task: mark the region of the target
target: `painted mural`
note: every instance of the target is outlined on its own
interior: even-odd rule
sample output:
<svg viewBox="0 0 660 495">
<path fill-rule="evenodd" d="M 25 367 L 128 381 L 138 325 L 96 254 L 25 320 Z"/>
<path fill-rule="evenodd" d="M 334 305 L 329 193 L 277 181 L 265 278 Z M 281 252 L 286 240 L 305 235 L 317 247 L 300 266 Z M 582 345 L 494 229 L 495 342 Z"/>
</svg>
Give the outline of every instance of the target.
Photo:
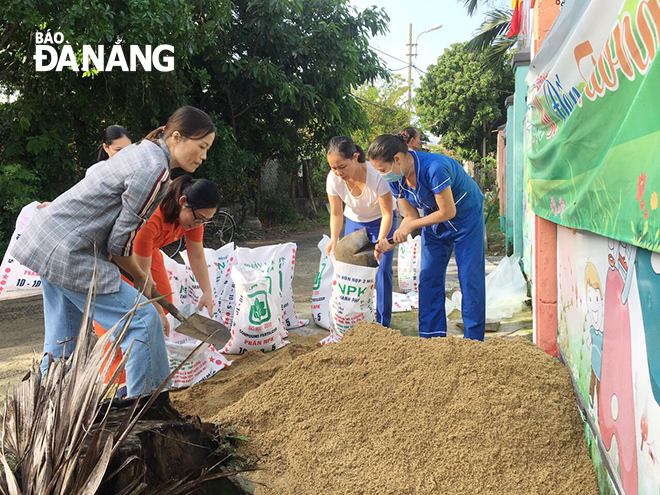
<svg viewBox="0 0 660 495">
<path fill-rule="evenodd" d="M 660 298 L 660 253 L 648 251 L 629 244 L 582 231 L 558 227 L 557 251 L 558 275 L 558 343 L 585 404 L 595 431 L 589 432 L 591 448 L 601 488 L 614 484 L 622 488 L 627 495 L 660 493 Z M 617 479 L 609 480 L 605 466 L 609 462 Z M 607 458 L 601 458 L 597 449 L 599 441 Z"/>
</svg>

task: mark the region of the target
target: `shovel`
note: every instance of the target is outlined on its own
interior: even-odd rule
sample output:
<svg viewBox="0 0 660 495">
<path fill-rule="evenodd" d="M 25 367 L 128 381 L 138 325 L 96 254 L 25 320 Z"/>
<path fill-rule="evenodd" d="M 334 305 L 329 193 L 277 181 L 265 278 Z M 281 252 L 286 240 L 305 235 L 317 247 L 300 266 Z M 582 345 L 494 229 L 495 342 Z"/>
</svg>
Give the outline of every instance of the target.
<svg viewBox="0 0 660 495">
<path fill-rule="evenodd" d="M 339 240 L 334 251 L 335 257 L 338 261 L 354 265 L 369 267 L 378 267 L 379 264 L 374 255 L 375 243 L 371 242 L 366 230 L 363 228 L 348 235 Z M 394 240 L 389 237 L 388 242 L 394 245 Z"/>
<path fill-rule="evenodd" d="M 231 338 L 231 334 L 227 327 L 216 321 L 198 314 L 193 314 L 187 318 L 171 303 L 153 287 L 151 291 L 151 298 L 159 300 L 155 301 L 160 305 L 181 323 L 176 329 L 177 332 L 201 341 L 205 340 L 213 345 L 217 350 L 221 350 Z M 132 277 L 120 267 L 121 274 L 132 282 Z"/>
</svg>

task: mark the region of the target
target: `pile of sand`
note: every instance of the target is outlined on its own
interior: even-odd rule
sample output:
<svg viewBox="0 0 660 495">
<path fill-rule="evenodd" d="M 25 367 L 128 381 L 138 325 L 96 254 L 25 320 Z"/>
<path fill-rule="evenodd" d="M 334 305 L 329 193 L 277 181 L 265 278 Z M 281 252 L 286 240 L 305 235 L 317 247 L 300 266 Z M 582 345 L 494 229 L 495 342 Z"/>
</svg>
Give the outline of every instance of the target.
<svg viewBox="0 0 660 495">
<path fill-rule="evenodd" d="M 262 470 L 252 475 L 268 487 L 257 486 L 256 494 L 478 494 L 598 494 L 598 489 L 568 373 L 564 366 L 524 339 L 494 339 L 484 343 L 450 337 L 441 339 L 411 339 L 376 324 L 359 324 L 339 344 L 329 345 L 298 357 L 259 387 L 245 394 L 238 402 L 223 409 L 226 404 L 219 400 L 215 421 L 238 427 L 239 432 L 251 439 L 246 448 L 260 457 Z"/>
</svg>

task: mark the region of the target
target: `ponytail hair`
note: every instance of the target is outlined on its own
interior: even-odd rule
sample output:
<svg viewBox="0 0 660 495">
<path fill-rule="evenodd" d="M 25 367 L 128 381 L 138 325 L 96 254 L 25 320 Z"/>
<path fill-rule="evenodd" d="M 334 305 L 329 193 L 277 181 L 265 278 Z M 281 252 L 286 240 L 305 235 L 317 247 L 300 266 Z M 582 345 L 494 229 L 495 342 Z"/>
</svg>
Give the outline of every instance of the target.
<svg viewBox="0 0 660 495">
<path fill-rule="evenodd" d="M 403 132 L 395 134 L 386 134 L 378 136 L 370 145 L 368 151 L 369 160 L 373 160 L 387 162 L 391 162 L 394 160 L 394 156 L 400 152 L 409 153 L 406 141 L 408 134 Z"/>
<path fill-rule="evenodd" d="M 335 136 L 329 140 L 326 149 L 326 156 L 335 153 L 339 153 L 344 159 L 352 159 L 354 154 L 358 152 L 358 162 L 365 163 L 366 161 L 365 153 L 362 148 L 354 143 L 351 137 L 347 136 Z"/>
<path fill-rule="evenodd" d="M 411 140 L 418 136 L 420 134 L 419 131 L 414 127 L 410 126 L 405 128 L 400 132 L 396 134 L 400 134 L 405 140 L 405 144 L 409 144 Z"/>
<path fill-rule="evenodd" d="M 99 148 L 97 159 L 97 162 L 108 160 L 109 156 L 103 146 L 104 143 L 107 147 L 111 146 L 114 141 L 123 137 L 127 137 L 128 139 L 132 141 L 131 137 L 127 130 L 123 126 L 117 125 L 111 125 L 106 128 L 103 135 L 103 141 Z"/>
<path fill-rule="evenodd" d="M 200 109 L 190 106 L 183 106 L 176 110 L 169 118 L 165 126 L 161 126 L 152 131 L 139 142 L 146 140 L 157 143 L 159 139 L 167 140 L 177 130 L 184 138 L 191 139 L 200 139 L 216 131 L 213 121 L 209 115 Z"/>
<path fill-rule="evenodd" d="M 174 223 L 178 218 L 181 210 L 181 206 L 179 200 L 182 196 L 186 196 L 187 203 L 191 208 L 196 209 L 213 208 L 217 209 L 221 201 L 221 194 L 216 184 L 210 180 L 204 179 L 194 179 L 190 176 L 184 175 L 173 180 L 170 185 L 160 205 L 165 222 L 170 223 Z"/>
</svg>

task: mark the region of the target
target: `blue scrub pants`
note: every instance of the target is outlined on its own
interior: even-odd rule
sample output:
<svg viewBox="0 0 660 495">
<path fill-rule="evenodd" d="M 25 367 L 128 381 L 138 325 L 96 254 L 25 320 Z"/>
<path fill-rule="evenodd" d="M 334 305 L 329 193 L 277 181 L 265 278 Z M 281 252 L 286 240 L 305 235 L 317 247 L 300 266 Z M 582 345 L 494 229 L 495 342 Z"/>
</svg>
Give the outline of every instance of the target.
<svg viewBox="0 0 660 495">
<path fill-rule="evenodd" d="M 170 375 L 169 364 L 162 326 L 159 315 L 153 305 L 149 304 L 137 310 L 124 339 L 119 345 L 125 356 L 131 344 L 133 345 L 125 367 L 127 382 L 127 397 L 134 397 L 154 391 Z M 46 372 L 48 362 L 47 353 L 51 353 L 54 358 L 70 355 L 75 347 L 81 324 L 83 311 L 86 303 L 87 294 L 73 291 L 51 283 L 41 276 L 43 292 L 44 316 L 45 323 L 44 356 L 41 365 L 42 376 Z M 139 292 L 128 283 L 122 281 L 119 292 L 108 294 L 96 294 L 94 310 L 94 320 L 104 328 L 110 329 L 127 313 L 133 308 Z M 121 331 L 121 323 L 114 333 Z M 140 302 L 147 302 L 143 296 Z"/>
<path fill-rule="evenodd" d="M 392 308 L 393 276 L 392 264 L 394 249 L 383 254 L 376 276 L 377 303 L 376 314 L 376 318 L 378 323 L 385 327 L 390 327 Z M 345 217 L 346 222 L 344 236 L 361 229 L 366 228 L 368 236 L 373 243 L 377 240 L 380 229 L 381 218 L 371 222 L 363 223 L 353 221 Z M 392 236 L 395 230 L 396 220 L 396 213 L 395 213 L 392 227 L 387 237 Z"/>
<path fill-rule="evenodd" d="M 464 325 L 464 338 L 484 341 L 485 327 L 485 253 L 483 211 L 479 212 L 472 221 L 459 224 L 455 221 L 424 227 L 422 231 L 422 253 L 419 288 L 419 335 L 424 338 L 447 336 L 445 302 L 445 283 L 447 267 L 453 250 L 455 254 L 462 297 L 462 314 Z"/>
</svg>

